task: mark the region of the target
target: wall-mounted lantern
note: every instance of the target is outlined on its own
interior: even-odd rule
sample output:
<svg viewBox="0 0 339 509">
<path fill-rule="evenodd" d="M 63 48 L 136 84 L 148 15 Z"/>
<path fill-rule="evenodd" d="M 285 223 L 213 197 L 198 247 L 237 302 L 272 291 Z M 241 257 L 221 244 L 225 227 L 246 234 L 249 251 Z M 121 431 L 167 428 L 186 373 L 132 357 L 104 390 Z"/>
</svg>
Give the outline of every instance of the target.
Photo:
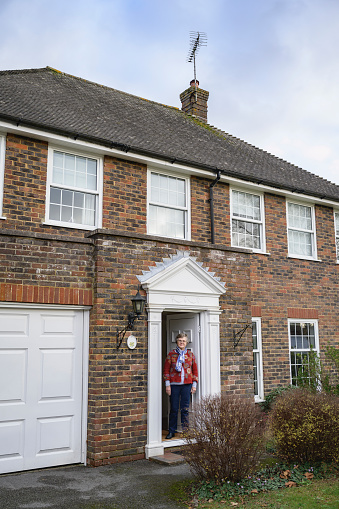
<svg viewBox="0 0 339 509">
<path fill-rule="evenodd" d="M 133 312 L 128 313 L 128 322 L 126 326 L 121 330 L 117 329 L 116 341 L 117 349 L 119 349 L 127 331 L 129 330 L 133 330 L 135 319 L 140 319 L 144 309 L 146 298 L 140 294 L 139 289 L 140 291 L 140 285 L 136 294 L 131 300 L 133 307 Z"/>
</svg>

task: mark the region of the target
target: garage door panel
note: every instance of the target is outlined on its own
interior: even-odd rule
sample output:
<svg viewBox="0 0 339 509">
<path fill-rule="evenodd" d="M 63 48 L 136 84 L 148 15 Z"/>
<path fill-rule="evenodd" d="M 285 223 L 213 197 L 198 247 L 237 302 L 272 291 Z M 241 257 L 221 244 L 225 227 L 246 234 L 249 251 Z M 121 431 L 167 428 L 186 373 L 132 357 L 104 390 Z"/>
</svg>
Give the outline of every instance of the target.
<svg viewBox="0 0 339 509">
<path fill-rule="evenodd" d="M 83 311 L 68 311 L 32 309 L 27 313 L 20 310 L 0 309 L 0 473 L 80 462 L 81 458 L 82 386 L 82 367 Z"/>
<path fill-rule="evenodd" d="M 27 349 L 0 349 L 0 405 L 4 403 L 25 402 L 26 398 L 27 365 Z"/>
<path fill-rule="evenodd" d="M 24 430 L 25 424 L 24 420 L 19 420 L 15 421 L 11 421 L 5 422 L 0 423 L 0 457 L 1 459 L 13 457 L 23 457 L 24 449 L 23 450 L 24 442 Z"/>
<path fill-rule="evenodd" d="M 53 417 L 41 419 L 38 419 L 37 434 L 37 443 L 38 447 L 37 454 L 48 453 L 60 450 L 70 451 L 74 449 L 74 416 L 64 416 L 62 417 Z"/>
<path fill-rule="evenodd" d="M 19 336 L 28 336 L 29 324 L 30 315 L 27 313 L 20 313 L 6 312 L 0 314 L 0 339 L 4 337 Z"/>
<path fill-rule="evenodd" d="M 50 349 L 48 350 L 41 350 L 42 379 L 41 386 L 41 399 L 62 398 L 70 398 L 74 397 L 75 357 L 75 353 L 74 349 Z"/>
<path fill-rule="evenodd" d="M 75 316 L 71 316 L 64 314 L 59 313 L 57 316 L 49 314 L 42 314 L 41 318 L 42 330 L 42 335 L 46 336 L 49 335 L 55 336 L 56 334 L 60 335 L 64 334 L 73 336 L 75 333 L 75 329 L 76 325 L 75 320 Z"/>
</svg>

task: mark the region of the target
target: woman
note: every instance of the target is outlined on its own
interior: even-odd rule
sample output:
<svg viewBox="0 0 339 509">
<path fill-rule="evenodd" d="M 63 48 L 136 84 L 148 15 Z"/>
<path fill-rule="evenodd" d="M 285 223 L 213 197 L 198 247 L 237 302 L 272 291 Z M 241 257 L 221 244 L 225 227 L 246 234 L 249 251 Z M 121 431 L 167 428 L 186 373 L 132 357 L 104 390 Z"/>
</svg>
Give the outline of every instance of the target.
<svg viewBox="0 0 339 509">
<path fill-rule="evenodd" d="M 196 360 L 193 353 L 187 349 L 188 339 L 186 333 L 179 333 L 176 337 L 177 348 L 170 351 L 165 361 L 163 374 L 166 387 L 166 392 L 170 397 L 170 402 L 171 406 L 169 418 L 169 432 L 165 439 L 170 439 L 174 437 L 177 425 L 177 418 L 179 405 L 181 410 L 181 421 L 183 429 L 188 426 L 188 419 L 190 398 L 190 394 L 196 393 L 196 387 L 198 380 L 198 372 Z"/>
</svg>

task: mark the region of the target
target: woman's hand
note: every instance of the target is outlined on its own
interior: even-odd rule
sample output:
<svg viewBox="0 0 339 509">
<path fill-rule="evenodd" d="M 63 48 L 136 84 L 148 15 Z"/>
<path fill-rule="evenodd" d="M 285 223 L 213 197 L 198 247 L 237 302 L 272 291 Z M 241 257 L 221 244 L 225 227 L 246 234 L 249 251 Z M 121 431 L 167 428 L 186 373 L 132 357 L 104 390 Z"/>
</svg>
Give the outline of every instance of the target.
<svg viewBox="0 0 339 509">
<path fill-rule="evenodd" d="M 191 394 L 194 394 L 196 391 L 196 387 L 194 387 L 192 386 L 191 390 Z"/>
<path fill-rule="evenodd" d="M 169 385 L 170 386 L 166 386 L 166 394 L 170 396 L 171 394 L 171 386 Z"/>
</svg>

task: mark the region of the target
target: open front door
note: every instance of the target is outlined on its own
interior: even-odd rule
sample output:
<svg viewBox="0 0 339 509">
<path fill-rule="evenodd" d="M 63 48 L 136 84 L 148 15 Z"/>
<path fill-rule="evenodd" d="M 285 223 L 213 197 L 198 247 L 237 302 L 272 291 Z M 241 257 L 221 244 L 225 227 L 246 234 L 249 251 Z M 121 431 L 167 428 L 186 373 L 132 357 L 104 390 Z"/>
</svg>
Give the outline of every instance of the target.
<svg viewBox="0 0 339 509">
<path fill-rule="evenodd" d="M 200 316 L 198 313 L 188 314 L 179 313 L 181 314 L 169 315 L 167 317 L 167 321 L 166 328 L 167 332 L 166 353 L 176 348 L 176 343 L 175 339 L 178 333 L 186 332 L 188 339 L 188 343 L 187 348 L 193 352 L 197 361 L 199 380 L 201 375 L 200 366 Z M 169 397 L 165 396 L 163 408 L 163 427 L 167 431 L 168 423 L 168 417 L 170 408 Z M 197 385 L 197 392 L 192 396 L 191 405 L 199 399 L 199 382 Z M 179 413 L 178 418 L 178 424 L 177 431 L 181 431 L 180 411 Z"/>
</svg>

